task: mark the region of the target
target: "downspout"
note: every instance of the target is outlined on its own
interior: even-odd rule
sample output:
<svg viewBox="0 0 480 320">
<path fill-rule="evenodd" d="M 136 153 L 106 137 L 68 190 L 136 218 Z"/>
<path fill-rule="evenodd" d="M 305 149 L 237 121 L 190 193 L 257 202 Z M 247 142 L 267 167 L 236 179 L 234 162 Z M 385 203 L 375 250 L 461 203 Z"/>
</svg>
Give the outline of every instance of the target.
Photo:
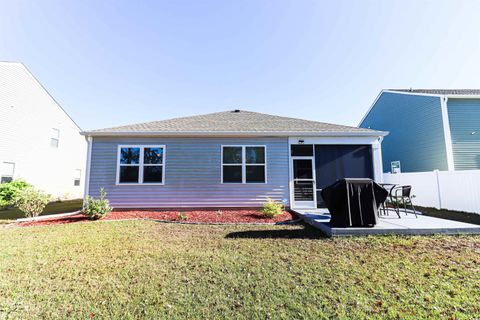
<svg viewBox="0 0 480 320">
<path fill-rule="evenodd" d="M 447 165 L 448 171 L 454 171 L 454 162 L 452 142 L 451 136 L 451 132 L 449 123 L 448 108 L 447 104 L 448 100 L 448 96 L 440 96 L 443 127 L 444 132 L 445 146 L 447 161 Z"/>
<path fill-rule="evenodd" d="M 86 197 L 89 195 L 89 188 L 90 174 L 91 162 L 92 142 L 93 139 L 92 136 L 86 136 L 87 144 L 88 142 L 87 153 L 87 159 L 85 177 L 84 200 L 84 205 Z"/>
</svg>

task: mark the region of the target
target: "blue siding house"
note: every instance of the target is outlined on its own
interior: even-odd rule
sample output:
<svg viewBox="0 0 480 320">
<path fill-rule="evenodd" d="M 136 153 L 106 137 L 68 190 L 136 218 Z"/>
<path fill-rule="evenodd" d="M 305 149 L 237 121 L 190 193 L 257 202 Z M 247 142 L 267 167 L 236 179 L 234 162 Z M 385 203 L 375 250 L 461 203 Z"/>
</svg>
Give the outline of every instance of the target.
<svg viewBox="0 0 480 320">
<path fill-rule="evenodd" d="M 415 89 L 393 89 L 382 91 L 374 102 L 372 106 L 360 123 L 358 127 L 385 131 L 389 131 L 382 144 L 383 167 L 385 172 L 390 172 L 392 163 L 400 160 L 401 172 L 419 172 L 437 170 L 465 170 L 480 169 L 480 90 L 461 89 L 457 90 Z"/>
<path fill-rule="evenodd" d="M 282 117 L 240 110 L 229 111 L 83 132 L 88 142 L 86 194 L 97 197 L 101 187 L 106 189 L 111 204 L 117 208 L 168 208 L 259 207 L 270 198 L 293 208 L 315 208 L 324 206 L 319 192 L 326 186 L 343 177 L 373 178 L 378 180 L 382 178 L 381 149 L 380 140 L 386 133 L 369 129 L 330 124 L 313 121 Z"/>
</svg>

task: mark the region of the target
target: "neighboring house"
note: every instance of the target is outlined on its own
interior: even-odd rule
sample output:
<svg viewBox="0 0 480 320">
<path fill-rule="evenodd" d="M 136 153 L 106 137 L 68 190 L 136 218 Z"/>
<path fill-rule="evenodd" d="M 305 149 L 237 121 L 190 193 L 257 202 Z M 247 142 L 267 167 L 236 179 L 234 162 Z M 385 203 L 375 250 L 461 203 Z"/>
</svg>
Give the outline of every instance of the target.
<svg viewBox="0 0 480 320">
<path fill-rule="evenodd" d="M 368 177 L 380 180 L 382 176 L 380 139 L 387 133 L 372 130 L 264 114 L 240 110 L 229 111 L 83 132 L 89 142 L 88 153 L 86 194 L 98 196 L 100 188 L 105 188 L 112 206 L 119 208 L 241 207 L 259 207 L 269 198 L 296 208 L 314 208 L 323 206 L 319 190 L 343 177 Z"/>
<path fill-rule="evenodd" d="M 22 63 L 0 62 L 0 178 L 2 183 L 8 182 L 14 179 L 23 179 L 56 197 L 82 198 L 84 190 L 84 180 L 86 152 L 87 145 L 85 139 L 80 134 L 80 129 L 75 123 L 26 68 Z"/>
<path fill-rule="evenodd" d="M 480 90 L 472 89 L 448 90 L 424 89 L 392 89 L 382 91 L 360 123 L 359 127 L 388 131 L 389 135 L 384 140 L 382 144 L 383 156 L 383 167 L 385 172 L 390 172 L 392 162 L 400 161 L 401 172 L 420 172 L 436 170 L 465 170 L 480 169 Z"/>
</svg>

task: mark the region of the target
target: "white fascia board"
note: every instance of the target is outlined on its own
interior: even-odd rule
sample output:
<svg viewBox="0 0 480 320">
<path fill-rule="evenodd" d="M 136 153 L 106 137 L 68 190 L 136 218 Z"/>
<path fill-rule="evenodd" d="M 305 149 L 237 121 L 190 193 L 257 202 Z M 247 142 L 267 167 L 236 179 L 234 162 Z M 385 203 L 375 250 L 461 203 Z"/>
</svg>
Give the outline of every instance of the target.
<svg viewBox="0 0 480 320">
<path fill-rule="evenodd" d="M 46 93 L 48 97 L 53 100 L 53 101 L 60 109 L 71 121 L 78 129 L 79 131 L 83 130 L 81 128 L 75 121 L 66 111 L 60 104 L 50 93 L 43 85 L 35 76 L 23 63 L 18 62 L 18 63 L 26 72 L 37 85 L 38 87 Z"/>
<path fill-rule="evenodd" d="M 380 92 L 377 96 L 372 104 L 359 123 L 358 126 L 360 127 L 363 122 L 365 119 L 369 114 L 370 113 L 377 102 L 378 100 L 381 96 L 386 90 L 382 89 Z"/>
<path fill-rule="evenodd" d="M 359 136 L 366 137 L 382 137 L 388 135 L 388 132 L 383 131 L 363 132 L 292 132 L 217 132 L 200 132 L 196 131 L 166 132 L 101 132 L 87 132 L 81 132 L 82 135 L 87 136 L 95 136 L 116 137 L 120 136 L 125 137 L 156 137 L 160 136 L 165 137 L 240 137 L 260 137 L 271 136 L 278 137 L 301 136 L 305 136 L 314 137 L 318 136 L 333 137 L 355 137 Z"/>
<path fill-rule="evenodd" d="M 444 95 L 440 94 L 434 94 L 426 93 L 410 92 L 398 91 L 386 89 L 385 88 L 384 92 L 393 93 L 409 95 L 422 96 L 438 97 L 442 97 Z"/>
<path fill-rule="evenodd" d="M 301 139 L 303 142 L 303 144 L 313 144 L 334 145 L 338 144 L 345 145 L 360 145 L 358 144 L 367 145 L 376 145 L 381 143 L 382 137 L 362 136 L 347 137 L 345 136 L 341 137 L 329 136 L 314 136 L 310 137 L 306 136 L 290 136 L 288 139 L 290 144 L 298 144 Z"/>
<path fill-rule="evenodd" d="M 445 95 L 445 97 L 453 99 L 480 99 L 480 95 Z"/>
<path fill-rule="evenodd" d="M 456 94 L 436 94 L 422 93 L 410 92 L 406 92 L 391 90 L 383 90 L 383 92 L 387 92 L 394 93 L 410 95 L 422 96 L 439 97 L 457 98 L 464 99 L 476 99 L 480 98 L 480 95 Z"/>
</svg>

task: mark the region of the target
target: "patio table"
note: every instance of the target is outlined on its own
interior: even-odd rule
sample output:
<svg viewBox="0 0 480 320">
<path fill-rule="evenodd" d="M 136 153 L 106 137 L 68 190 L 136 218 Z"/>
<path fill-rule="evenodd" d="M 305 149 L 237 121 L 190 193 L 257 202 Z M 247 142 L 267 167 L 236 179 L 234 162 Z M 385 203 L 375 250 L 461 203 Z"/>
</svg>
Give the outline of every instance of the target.
<svg viewBox="0 0 480 320">
<path fill-rule="evenodd" d="M 377 183 L 381 186 L 388 191 L 389 195 L 387 196 L 389 197 L 391 202 L 394 203 L 393 201 L 393 197 L 392 193 L 394 189 L 398 186 L 398 184 L 388 183 Z M 382 209 L 384 213 L 384 215 L 387 215 L 387 209 L 385 203 L 386 202 L 382 203 Z M 400 215 L 399 211 L 396 209 L 395 210 L 399 218 L 401 218 Z"/>
</svg>

